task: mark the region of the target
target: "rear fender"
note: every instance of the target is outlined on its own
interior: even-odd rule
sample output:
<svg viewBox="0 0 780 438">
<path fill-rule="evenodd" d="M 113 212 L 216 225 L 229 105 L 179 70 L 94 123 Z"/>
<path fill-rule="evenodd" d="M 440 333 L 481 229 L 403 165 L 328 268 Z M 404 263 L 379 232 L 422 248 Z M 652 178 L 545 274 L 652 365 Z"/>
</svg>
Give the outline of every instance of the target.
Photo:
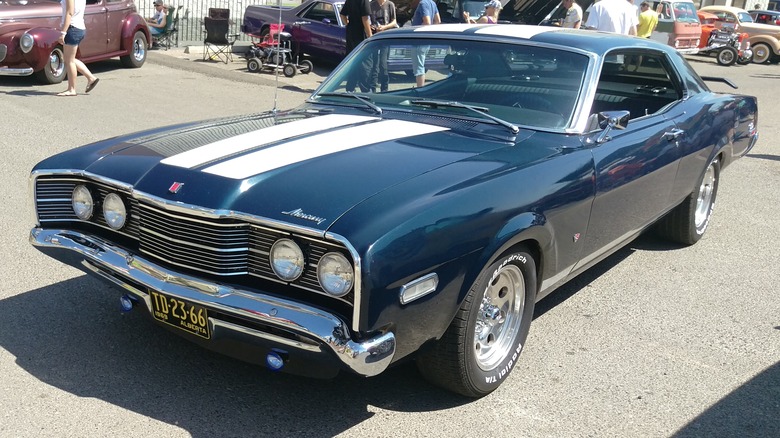
<svg viewBox="0 0 780 438">
<path fill-rule="evenodd" d="M 148 27 L 145 20 L 138 14 L 129 14 L 126 18 L 122 28 L 121 43 L 121 50 L 129 54 L 132 50 L 134 37 L 137 31 L 141 31 L 145 34 L 148 46 L 147 48 L 151 48 L 152 40 Z"/>
</svg>

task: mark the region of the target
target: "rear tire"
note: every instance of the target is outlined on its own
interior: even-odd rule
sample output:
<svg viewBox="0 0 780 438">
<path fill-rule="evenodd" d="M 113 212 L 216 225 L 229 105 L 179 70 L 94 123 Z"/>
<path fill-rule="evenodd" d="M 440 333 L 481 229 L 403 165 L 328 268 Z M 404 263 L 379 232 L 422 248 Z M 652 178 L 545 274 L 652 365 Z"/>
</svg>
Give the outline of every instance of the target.
<svg viewBox="0 0 780 438">
<path fill-rule="evenodd" d="M 252 73 L 255 73 L 260 71 L 262 67 L 262 63 L 259 58 L 254 57 L 250 58 L 247 62 L 247 70 Z"/>
<path fill-rule="evenodd" d="M 445 334 L 428 349 L 421 351 L 416 363 L 422 375 L 431 382 L 448 390 L 470 397 L 482 397 L 495 390 L 507 377 L 517 362 L 530 328 L 535 300 L 536 284 L 536 262 L 527 250 L 520 248 L 499 258 L 481 273 L 471 288 Z"/>
<path fill-rule="evenodd" d="M 313 71 L 313 64 L 311 61 L 307 60 L 302 60 L 304 61 L 301 61 L 299 66 L 302 74 L 308 74 Z"/>
<path fill-rule="evenodd" d="M 64 61 L 64 54 L 62 46 L 59 45 L 54 47 L 49 55 L 49 62 L 45 65 L 43 69 L 35 73 L 37 79 L 44 84 L 56 84 L 61 83 L 66 76 Z"/>
<path fill-rule="evenodd" d="M 145 62 L 147 55 L 148 42 L 145 35 L 142 31 L 137 31 L 134 36 L 130 53 L 119 58 L 123 66 L 129 68 L 140 68 Z"/>
<path fill-rule="evenodd" d="M 692 245 L 700 240 L 707 228 L 714 208 L 718 188 L 720 169 L 720 164 L 716 157 L 707 167 L 696 189 L 679 205 L 671 211 L 658 223 L 657 228 L 660 235 L 670 240 L 688 245 Z"/>
</svg>

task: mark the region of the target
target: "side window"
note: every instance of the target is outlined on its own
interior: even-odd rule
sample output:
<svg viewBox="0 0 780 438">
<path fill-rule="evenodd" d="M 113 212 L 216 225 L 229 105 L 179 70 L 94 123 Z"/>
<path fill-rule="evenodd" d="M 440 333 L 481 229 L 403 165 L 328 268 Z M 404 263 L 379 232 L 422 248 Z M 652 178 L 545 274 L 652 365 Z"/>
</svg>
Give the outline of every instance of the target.
<svg viewBox="0 0 780 438">
<path fill-rule="evenodd" d="M 328 19 L 334 24 L 338 23 L 336 13 L 331 5 L 327 3 L 318 2 L 306 11 L 302 16 L 302 17 L 313 21 L 320 22 L 324 19 Z"/>
<path fill-rule="evenodd" d="M 632 119 L 640 118 L 658 113 L 670 104 L 683 98 L 683 92 L 676 75 L 671 74 L 670 62 L 664 54 L 658 52 L 642 51 L 615 51 L 605 58 L 601 72 L 591 112 L 592 115 L 605 111 L 613 111 L 626 110 L 630 112 Z"/>
</svg>

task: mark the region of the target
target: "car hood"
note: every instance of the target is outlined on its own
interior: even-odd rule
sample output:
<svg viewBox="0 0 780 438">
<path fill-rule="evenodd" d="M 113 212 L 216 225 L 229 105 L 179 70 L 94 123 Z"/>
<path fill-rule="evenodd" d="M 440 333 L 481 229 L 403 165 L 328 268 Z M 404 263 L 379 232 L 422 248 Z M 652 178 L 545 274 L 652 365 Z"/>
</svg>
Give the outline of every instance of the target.
<svg viewBox="0 0 780 438">
<path fill-rule="evenodd" d="M 516 144 L 498 137 L 491 141 L 469 135 L 469 131 L 412 121 L 344 114 L 312 115 L 305 112 L 278 115 L 248 117 L 181 126 L 167 130 L 160 130 L 93 147 L 88 165 L 83 165 L 87 172 L 133 186 L 134 190 L 169 202 L 195 205 L 224 213 L 239 212 L 324 231 L 352 207 L 386 189 L 451 163 Z M 49 168 L 66 168 L 75 164 L 72 160 L 44 164 Z M 531 136 L 530 132 L 522 131 L 520 136 Z"/>
<path fill-rule="evenodd" d="M 57 17 L 61 16 L 61 5 L 58 1 L 50 0 L 16 0 L 8 1 L 0 0 L 0 23 L 20 21 L 27 21 L 28 19 Z"/>
</svg>

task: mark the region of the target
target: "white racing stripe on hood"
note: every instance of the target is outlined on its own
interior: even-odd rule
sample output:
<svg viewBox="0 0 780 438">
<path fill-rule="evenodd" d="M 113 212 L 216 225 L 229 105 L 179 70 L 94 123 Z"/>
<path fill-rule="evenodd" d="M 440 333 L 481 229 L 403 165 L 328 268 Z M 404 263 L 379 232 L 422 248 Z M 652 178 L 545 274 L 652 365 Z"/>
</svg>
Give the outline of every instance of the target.
<svg viewBox="0 0 780 438">
<path fill-rule="evenodd" d="M 382 142 L 447 130 L 448 128 L 398 120 L 386 120 L 380 122 L 352 127 L 316 135 L 309 137 L 270 147 L 205 168 L 204 172 L 235 179 L 241 179 L 314 158 Z"/>
<path fill-rule="evenodd" d="M 191 168 L 250 149 L 293 137 L 298 135 L 307 134 L 321 130 L 374 120 L 379 120 L 375 117 L 332 114 L 323 116 L 304 119 L 272 126 L 225 139 L 196 148 L 186 152 L 163 159 L 161 163 L 178 167 Z"/>
</svg>

